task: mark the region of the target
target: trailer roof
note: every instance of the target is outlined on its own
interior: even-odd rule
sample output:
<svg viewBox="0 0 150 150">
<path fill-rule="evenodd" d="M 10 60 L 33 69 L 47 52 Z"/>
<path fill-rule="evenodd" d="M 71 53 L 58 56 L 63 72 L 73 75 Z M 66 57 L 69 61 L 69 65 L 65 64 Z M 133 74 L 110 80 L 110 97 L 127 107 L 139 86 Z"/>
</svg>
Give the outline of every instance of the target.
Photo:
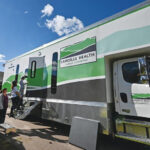
<svg viewBox="0 0 150 150">
<path fill-rule="evenodd" d="M 37 51 L 39 51 L 44 48 L 55 44 L 63 41 L 67 39 L 71 38 L 75 36 L 83 33 L 98 27 L 110 22 L 125 16 L 140 10 L 149 6 L 150 6 L 150 0 L 147 0 L 134 6 L 130 8 L 120 12 L 116 14 L 106 18 L 97 22 L 93 24 L 88 26 L 81 30 L 65 36 L 50 42 L 41 46 L 30 51 L 23 54 L 12 59 L 7 61 L 6 63 L 10 62 L 18 58 L 28 55 Z"/>
</svg>

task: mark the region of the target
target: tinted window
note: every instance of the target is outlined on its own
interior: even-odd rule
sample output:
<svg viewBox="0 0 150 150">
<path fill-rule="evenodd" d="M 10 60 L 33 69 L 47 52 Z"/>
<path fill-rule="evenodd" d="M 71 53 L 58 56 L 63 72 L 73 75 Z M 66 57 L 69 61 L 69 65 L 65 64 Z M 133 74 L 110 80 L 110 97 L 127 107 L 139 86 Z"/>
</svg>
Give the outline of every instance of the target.
<svg viewBox="0 0 150 150">
<path fill-rule="evenodd" d="M 32 61 L 31 64 L 31 72 L 30 76 L 31 78 L 35 78 L 36 72 L 36 61 Z"/>
<path fill-rule="evenodd" d="M 15 79 L 18 83 L 18 79 L 19 69 L 20 68 L 19 63 L 16 67 L 16 72 Z"/>
<path fill-rule="evenodd" d="M 28 69 L 25 69 L 25 74 L 27 77 L 28 73 Z"/>
<path fill-rule="evenodd" d="M 54 94 L 56 93 L 57 87 L 57 68 L 58 58 L 58 54 L 56 51 L 53 55 L 52 62 L 52 67 L 51 80 L 51 93 Z"/>
<path fill-rule="evenodd" d="M 122 68 L 123 76 L 125 81 L 131 83 L 140 83 L 140 77 L 138 63 L 136 60 L 135 62 L 131 62 L 123 64 Z"/>
</svg>

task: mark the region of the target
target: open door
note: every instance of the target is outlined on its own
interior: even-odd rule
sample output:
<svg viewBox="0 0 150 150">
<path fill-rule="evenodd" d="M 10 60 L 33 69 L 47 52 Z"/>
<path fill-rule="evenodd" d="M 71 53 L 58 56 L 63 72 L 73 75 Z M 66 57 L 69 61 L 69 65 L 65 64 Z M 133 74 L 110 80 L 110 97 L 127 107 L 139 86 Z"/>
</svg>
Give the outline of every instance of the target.
<svg viewBox="0 0 150 150">
<path fill-rule="evenodd" d="M 32 90 L 36 90 L 40 89 L 43 85 L 43 76 L 44 64 L 45 60 L 44 62 L 45 57 L 30 57 L 29 60 L 28 74 L 27 83 L 28 81 L 27 89 L 28 91 Z"/>
<path fill-rule="evenodd" d="M 132 58 L 134 59 L 129 59 L 121 60 L 117 62 L 118 66 L 117 78 L 118 82 L 118 100 L 120 108 L 119 107 L 120 113 L 120 114 L 131 115 L 135 115 L 135 110 L 132 99 L 132 94 L 131 90 L 132 84 L 140 82 L 139 81 L 139 77 L 137 75 L 139 72 L 138 66 L 138 62 L 136 58 Z"/>
<path fill-rule="evenodd" d="M 142 117 L 150 118 L 150 110 L 149 112 L 150 106 L 150 87 L 148 83 L 146 82 L 141 82 L 139 69 L 138 58 L 132 58 L 128 59 L 122 60 L 116 62 L 116 81 L 113 82 L 116 82 L 116 96 L 117 94 L 115 101 L 116 105 L 116 109 L 119 114 L 131 116 Z"/>
</svg>

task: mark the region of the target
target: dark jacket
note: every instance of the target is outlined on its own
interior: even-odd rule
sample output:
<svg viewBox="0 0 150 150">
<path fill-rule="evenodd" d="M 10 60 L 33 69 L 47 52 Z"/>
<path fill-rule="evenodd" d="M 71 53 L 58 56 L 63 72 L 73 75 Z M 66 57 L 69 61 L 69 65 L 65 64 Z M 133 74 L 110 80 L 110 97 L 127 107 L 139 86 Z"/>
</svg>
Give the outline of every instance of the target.
<svg viewBox="0 0 150 150">
<path fill-rule="evenodd" d="M 3 94 L 3 100 L 4 98 L 3 105 L 4 109 L 7 109 L 8 107 L 8 96 L 6 95 L 5 97 Z"/>
<path fill-rule="evenodd" d="M 7 109 L 8 107 L 8 96 L 4 96 L 3 94 L 0 94 L 0 109 L 2 110 L 3 109 Z"/>
</svg>

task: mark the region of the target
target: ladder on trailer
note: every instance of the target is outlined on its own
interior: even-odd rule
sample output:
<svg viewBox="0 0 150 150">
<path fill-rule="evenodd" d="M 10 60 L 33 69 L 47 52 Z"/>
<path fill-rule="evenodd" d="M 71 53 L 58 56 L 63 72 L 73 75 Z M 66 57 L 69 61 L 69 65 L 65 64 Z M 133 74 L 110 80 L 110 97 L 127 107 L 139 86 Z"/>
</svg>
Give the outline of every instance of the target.
<svg viewBox="0 0 150 150">
<path fill-rule="evenodd" d="M 31 113 L 35 108 L 41 104 L 41 102 L 39 101 L 36 101 L 32 102 L 32 105 L 26 106 L 22 109 L 21 110 L 17 110 L 17 108 L 14 112 L 14 118 L 17 119 L 24 119 L 31 114 Z M 29 102 L 24 102 L 27 103 Z"/>
</svg>

